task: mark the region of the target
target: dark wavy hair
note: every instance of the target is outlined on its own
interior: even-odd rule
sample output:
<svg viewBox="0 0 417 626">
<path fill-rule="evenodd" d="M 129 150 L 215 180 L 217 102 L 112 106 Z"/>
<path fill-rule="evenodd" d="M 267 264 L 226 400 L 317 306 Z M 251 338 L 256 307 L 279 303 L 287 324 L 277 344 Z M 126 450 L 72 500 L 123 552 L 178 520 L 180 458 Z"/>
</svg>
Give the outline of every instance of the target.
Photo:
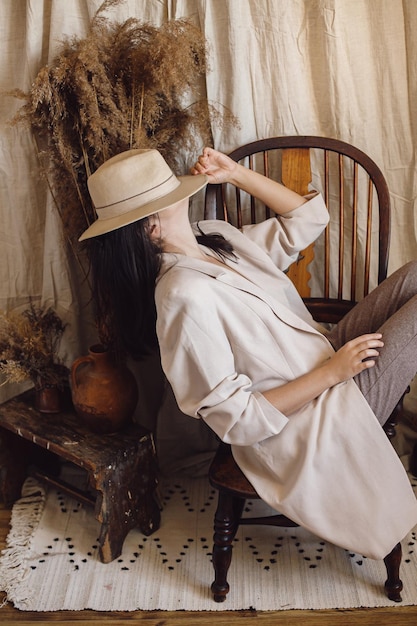
<svg viewBox="0 0 417 626">
<path fill-rule="evenodd" d="M 156 332 L 155 282 L 161 267 L 161 247 L 149 237 L 149 220 L 145 218 L 138 221 L 85 242 L 91 271 L 92 293 L 98 330 L 102 341 L 139 359 L 154 352 L 158 348 Z M 213 250 L 223 261 L 227 258 L 236 259 L 231 243 L 218 233 L 205 234 L 198 225 L 197 241 Z"/>
</svg>

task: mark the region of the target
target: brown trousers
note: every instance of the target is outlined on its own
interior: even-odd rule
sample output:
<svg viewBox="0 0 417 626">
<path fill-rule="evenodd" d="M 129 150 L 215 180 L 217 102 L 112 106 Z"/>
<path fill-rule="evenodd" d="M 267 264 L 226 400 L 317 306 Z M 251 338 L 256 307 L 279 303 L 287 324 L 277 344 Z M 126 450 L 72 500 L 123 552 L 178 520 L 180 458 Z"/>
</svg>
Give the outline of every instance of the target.
<svg viewBox="0 0 417 626">
<path fill-rule="evenodd" d="M 329 333 L 328 337 L 336 351 L 348 341 L 360 335 L 375 332 L 381 332 L 384 345 L 379 351 L 375 366 L 362 372 L 355 377 L 355 381 L 381 424 L 385 423 L 413 378 L 417 371 L 417 261 L 411 261 L 391 275 L 353 308 Z"/>
</svg>

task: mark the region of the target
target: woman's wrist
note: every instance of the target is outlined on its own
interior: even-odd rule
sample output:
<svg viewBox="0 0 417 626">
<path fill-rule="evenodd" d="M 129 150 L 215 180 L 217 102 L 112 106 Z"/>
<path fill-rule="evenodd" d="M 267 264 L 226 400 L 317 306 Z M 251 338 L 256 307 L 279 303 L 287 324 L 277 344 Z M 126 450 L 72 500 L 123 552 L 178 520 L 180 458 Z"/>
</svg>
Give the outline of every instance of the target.
<svg viewBox="0 0 417 626">
<path fill-rule="evenodd" d="M 250 174 L 251 170 L 244 166 L 238 163 L 235 163 L 235 167 L 231 171 L 227 182 L 239 188 L 244 189 L 248 176 L 248 172 Z"/>
<path fill-rule="evenodd" d="M 331 359 L 329 358 L 318 368 L 324 384 L 326 388 L 330 388 L 341 382 L 334 367 Z"/>
<path fill-rule="evenodd" d="M 284 215 L 306 203 L 307 199 L 282 184 L 238 163 L 237 167 L 233 169 L 227 181 L 265 203 L 272 211 L 279 215 Z"/>
</svg>

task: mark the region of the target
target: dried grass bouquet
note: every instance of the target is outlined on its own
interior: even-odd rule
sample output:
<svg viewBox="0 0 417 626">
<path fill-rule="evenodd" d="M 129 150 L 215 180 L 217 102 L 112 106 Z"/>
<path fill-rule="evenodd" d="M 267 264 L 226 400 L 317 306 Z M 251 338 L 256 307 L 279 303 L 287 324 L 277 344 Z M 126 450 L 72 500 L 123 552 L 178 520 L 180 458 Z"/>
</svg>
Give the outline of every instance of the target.
<svg viewBox="0 0 417 626">
<path fill-rule="evenodd" d="M 56 386 L 63 388 L 68 382 L 68 369 L 61 361 L 58 355 L 58 349 L 65 326 L 58 315 L 50 308 L 37 307 L 31 303 L 28 309 L 21 313 L 9 312 L 0 312 L 0 372 L 4 378 L 4 383 L 11 382 L 19 383 L 29 379 L 33 381 L 36 388 L 43 386 Z"/>
<path fill-rule="evenodd" d="M 60 53 L 51 63 L 40 70 L 28 94 L 16 90 L 13 95 L 26 101 L 12 123 L 28 122 L 36 138 L 40 158 L 63 222 L 64 232 L 73 249 L 80 234 L 95 218 L 86 183 L 88 176 L 107 159 L 119 152 L 132 148 L 158 148 L 177 175 L 184 174 L 190 165 L 183 162 L 184 153 L 212 144 L 211 125 L 237 124 L 235 119 L 225 110 L 219 111 L 199 90 L 207 69 L 207 44 L 202 32 L 187 20 L 172 20 L 159 27 L 131 18 L 122 23 L 112 23 L 102 13 L 124 0 L 105 0 L 93 18 L 86 38 L 74 37 L 64 42 Z"/>
</svg>

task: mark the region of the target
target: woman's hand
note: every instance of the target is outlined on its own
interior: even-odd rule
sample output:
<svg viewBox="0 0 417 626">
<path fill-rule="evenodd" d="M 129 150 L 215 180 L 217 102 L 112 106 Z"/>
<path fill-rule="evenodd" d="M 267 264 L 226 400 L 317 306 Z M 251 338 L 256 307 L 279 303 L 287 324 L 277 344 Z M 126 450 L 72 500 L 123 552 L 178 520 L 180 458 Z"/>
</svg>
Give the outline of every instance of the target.
<svg viewBox="0 0 417 626">
<path fill-rule="evenodd" d="M 359 336 L 343 345 L 324 365 L 334 378 L 336 384 L 352 378 L 364 370 L 375 366 L 375 359 L 379 354 L 377 348 L 383 347 L 382 336 L 380 333 L 373 333 Z"/>
<path fill-rule="evenodd" d="M 376 365 L 373 357 L 377 357 L 379 353 L 377 349 L 383 346 L 380 333 L 373 333 L 360 336 L 348 342 L 326 361 L 311 371 L 285 384 L 263 392 L 264 397 L 280 411 L 286 415 L 289 415 L 316 398 L 326 390 L 357 375 L 362 371 Z"/>
<path fill-rule="evenodd" d="M 306 199 L 278 182 L 236 162 L 226 155 L 206 146 L 194 166 L 190 170 L 192 175 L 203 174 L 208 175 L 208 183 L 230 183 L 258 199 L 278 215 L 282 215 L 298 207 L 306 201 Z"/>
<path fill-rule="evenodd" d="M 206 147 L 198 158 L 197 162 L 195 164 L 190 170 L 193 175 L 202 174 L 209 176 L 209 183 L 221 183 L 230 182 L 233 173 L 237 167 L 237 163 L 225 154 L 208 147 Z"/>
</svg>

